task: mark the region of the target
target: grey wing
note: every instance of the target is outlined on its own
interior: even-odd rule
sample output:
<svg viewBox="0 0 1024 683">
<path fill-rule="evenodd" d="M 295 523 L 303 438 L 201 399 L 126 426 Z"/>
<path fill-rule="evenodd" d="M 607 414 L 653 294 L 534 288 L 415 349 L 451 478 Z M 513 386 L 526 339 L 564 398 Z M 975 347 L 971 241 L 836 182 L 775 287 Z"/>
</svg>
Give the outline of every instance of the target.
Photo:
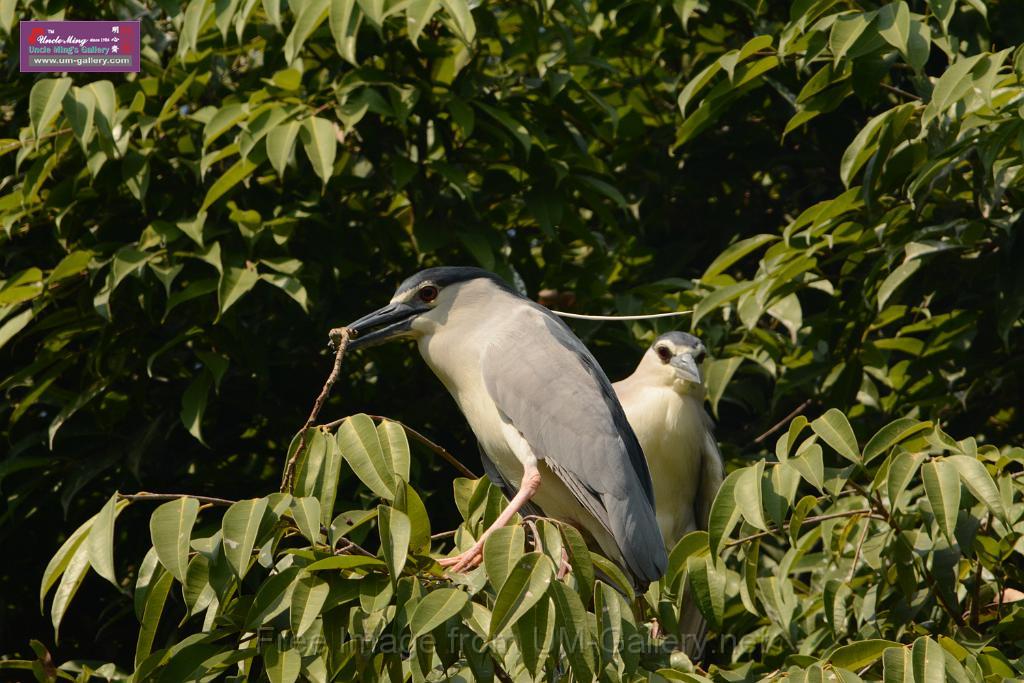
<svg viewBox="0 0 1024 683">
<path fill-rule="evenodd" d="M 710 417 L 705 413 L 705 426 L 701 456 L 701 476 L 694 502 L 695 516 L 697 527 L 704 530 L 708 528 L 710 510 L 715 497 L 724 479 L 724 467 L 720 451 L 714 437 L 714 425 Z"/>
<path fill-rule="evenodd" d="M 587 349 L 560 320 L 538 307 L 510 320 L 500 339 L 484 353 L 482 370 L 488 392 L 502 414 L 523 436 L 536 454 L 567 485 L 577 500 L 613 535 L 627 568 L 642 585 L 658 579 L 665 571 L 667 556 L 654 513 L 652 487 L 646 459 L 607 378 Z"/>
<path fill-rule="evenodd" d="M 500 488 L 508 500 L 512 500 L 517 491 L 516 487 L 503 476 L 493 462 L 478 443 L 478 448 L 481 460 L 485 473 L 491 482 Z M 520 509 L 520 514 L 524 516 L 544 516 L 543 512 L 537 505 L 530 501 L 526 501 Z"/>
</svg>

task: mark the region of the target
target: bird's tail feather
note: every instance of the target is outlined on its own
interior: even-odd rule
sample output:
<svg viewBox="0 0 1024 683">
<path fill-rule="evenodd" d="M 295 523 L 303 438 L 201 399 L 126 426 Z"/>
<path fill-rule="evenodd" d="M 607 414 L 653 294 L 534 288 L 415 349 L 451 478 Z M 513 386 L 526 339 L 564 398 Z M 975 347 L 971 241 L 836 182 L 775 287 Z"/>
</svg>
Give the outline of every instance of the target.
<svg viewBox="0 0 1024 683">
<path fill-rule="evenodd" d="M 622 558 L 638 592 L 643 593 L 650 583 L 656 581 L 664 575 L 668 562 L 668 557 L 664 542 L 653 511 L 643 498 L 624 499 L 605 494 L 603 501 L 608 514 L 608 521 Z"/>
</svg>

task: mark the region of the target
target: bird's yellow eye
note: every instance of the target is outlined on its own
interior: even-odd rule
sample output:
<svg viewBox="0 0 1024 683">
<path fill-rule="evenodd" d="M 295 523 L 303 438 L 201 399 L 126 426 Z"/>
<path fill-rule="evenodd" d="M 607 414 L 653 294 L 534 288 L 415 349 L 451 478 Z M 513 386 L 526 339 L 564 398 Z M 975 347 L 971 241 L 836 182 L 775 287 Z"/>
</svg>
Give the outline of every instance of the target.
<svg viewBox="0 0 1024 683">
<path fill-rule="evenodd" d="M 439 292 L 437 287 L 430 285 L 428 285 L 421 288 L 418 293 L 420 300 L 426 303 L 429 303 L 433 301 L 437 298 Z"/>
<path fill-rule="evenodd" d="M 666 363 L 670 361 L 673 355 L 671 351 L 668 347 L 660 346 L 656 348 L 656 352 L 661 360 Z"/>
</svg>

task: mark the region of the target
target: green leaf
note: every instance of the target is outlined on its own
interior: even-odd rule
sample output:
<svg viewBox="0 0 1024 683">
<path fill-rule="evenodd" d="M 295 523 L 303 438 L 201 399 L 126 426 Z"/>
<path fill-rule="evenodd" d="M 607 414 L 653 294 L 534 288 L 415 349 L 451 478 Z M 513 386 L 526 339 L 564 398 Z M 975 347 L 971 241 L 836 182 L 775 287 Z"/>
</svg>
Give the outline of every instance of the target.
<svg viewBox="0 0 1024 683">
<path fill-rule="evenodd" d="M 330 591 L 330 585 L 322 579 L 314 575 L 305 572 L 296 579 L 291 595 L 290 608 L 290 624 L 293 636 L 301 639 L 320 614 L 328 598 Z"/>
<path fill-rule="evenodd" d="M 295 141 L 300 129 L 301 125 L 298 121 L 285 121 L 274 128 L 266 135 L 266 147 L 268 159 L 280 178 L 283 178 L 286 165 L 292 154 L 295 146 Z"/>
<path fill-rule="evenodd" d="M 137 670 L 144 660 L 150 655 L 158 626 L 162 615 L 168 593 L 173 581 L 172 575 L 165 571 L 160 571 L 158 577 L 149 590 L 144 605 L 144 609 L 137 640 L 135 659 L 135 666 Z"/>
<path fill-rule="evenodd" d="M 266 674 L 271 683 L 294 683 L 298 678 L 301 669 L 302 657 L 298 649 L 294 648 L 282 651 L 274 644 L 270 644 L 262 651 Z"/>
<path fill-rule="evenodd" d="M 820 417 L 811 422 L 811 429 L 838 453 L 852 462 L 859 463 L 861 459 L 856 437 L 848 420 L 842 412 L 837 409 L 833 408 Z"/>
<path fill-rule="evenodd" d="M 578 594 L 565 584 L 557 581 L 551 583 L 550 591 L 555 603 L 563 649 L 573 669 L 576 680 L 592 680 L 595 663 L 592 650 L 591 633 L 587 625 L 588 619 L 587 612 Z"/>
<path fill-rule="evenodd" d="M 87 153 L 89 144 L 95 131 L 94 119 L 96 106 L 96 99 L 92 89 L 74 87 L 65 96 L 62 101 L 63 110 L 66 118 L 75 136 L 79 141 L 83 151 Z"/>
<path fill-rule="evenodd" d="M 921 127 L 925 128 L 936 118 L 969 93 L 974 85 L 974 81 L 971 72 L 977 64 L 986 55 L 982 53 L 967 57 L 961 57 L 952 63 L 939 78 L 933 89 L 931 98 L 921 117 Z M 953 0 L 943 0 L 952 4 Z"/>
<path fill-rule="evenodd" d="M 889 503 L 893 510 L 897 509 L 900 494 L 904 491 L 914 476 L 926 456 L 922 453 L 912 453 L 905 450 L 894 455 L 889 467 L 886 483 Z"/>
<path fill-rule="evenodd" d="M 523 556 L 515 566 L 506 579 L 496 597 L 488 635 L 492 639 L 513 625 L 528 610 L 544 596 L 552 581 L 553 573 L 550 561 L 541 553 L 533 552 Z"/>
<path fill-rule="evenodd" d="M 973 457 L 965 455 L 954 455 L 946 458 L 945 462 L 951 463 L 956 469 L 961 480 L 975 498 L 985 504 L 988 509 L 1001 520 L 1007 520 L 1007 513 L 996 484 L 982 462 Z"/>
<path fill-rule="evenodd" d="M 923 636 L 914 641 L 911 652 L 914 679 L 916 683 L 945 683 L 946 679 L 945 660 L 944 650 L 939 644 L 927 637 Z"/>
<path fill-rule="evenodd" d="M 246 615 L 244 624 L 247 629 L 255 629 L 270 622 L 290 607 L 293 590 L 298 576 L 301 570 L 297 567 L 292 566 L 273 574 L 260 585 L 250 605 Z"/>
<path fill-rule="evenodd" d="M 6 321 L 0 328 L 0 348 L 2 348 L 5 344 L 16 336 L 21 330 L 25 328 L 34 316 L 34 310 L 27 307 L 24 311 Z"/>
<path fill-rule="evenodd" d="M 954 533 L 961 495 L 961 486 L 958 471 L 954 465 L 945 461 L 931 461 L 923 464 L 921 470 L 927 497 L 940 528 L 952 545 L 955 541 Z"/>
<path fill-rule="evenodd" d="M 744 360 L 742 356 L 732 356 L 732 357 L 716 359 L 706 363 L 705 384 L 707 388 L 708 398 L 714 414 L 718 416 L 718 407 L 728 385 L 737 370 Z"/>
<path fill-rule="evenodd" d="M 449 619 L 460 613 L 469 602 L 469 595 L 462 590 L 450 588 L 440 588 L 429 593 L 417 603 L 410 619 L 410 635 L 415 639 L 429 632 Z"/>
<path fill-rule="evenodd" d="M 325 186 L 332 174 L 337 150 L 337 142 L 334 125 L 328 120 L 318 117 L 311 117 L 303 120 L 300 136 L 307 155 L 317 175 Z"/>
<path fill-rule="evenodd" d="M 581 599 L 585 602 L 589 602 L 595 578 L 595 573 L 589 550 L 581 533 L 573 526 L 566 524 L 560 524 L 559 526 L 572 570 Z"/>
<path fill-rule="evenodd" d="M 829 655 L 828 661 L 837 667 L 853 670 L 858 670 L 869 666 L 878 660 L 886 649 L 900 646 L 900 644 L 892 641 L 880 639 L 867 639 L 837 648 Z"/>
<path fill-rule="evenodd" d="M 441 7 L 441 0 L 412 0 L 406 13 L 407 32 L 412 43 L 416 45 L 420 35 L 433 16 Z"/>
<path fill-rule="evenodd" d="M 472 43 L 475 38 L 476 32 L 476 26 L 470 10 L 470 6 L 467 0 L 441 0 L 441 3 L 447 13 L 454 22 L 455 30 L 458 36 L 467 44 Z"/>
<path fill-rule="evenodd" d="M 113 553 L 114 549 L 114 524 L 117 513 L 117 506 L 119 494 L 115 492 L 97 515 L 93 518 L 93 522 L 88 539 L 88 551 L 89 563 L 98 574 L 112 583 L 115 587 L 119 587 L 115 574 Z"/>
<path fill-rule="evenodd" d="M 222 540 L 225 556 L 237 576 L 241 579 L 247 573 L 252 554 L 268 505 L 266 498 L 239 501 L 233 504 L 225 513 L 222 522 Z"/>
<path fill-rule="evenodd" d="M 312 543 L 318 543 L 320 532 L 321 516 L 320 503 L 315 497 L 297 497 L 292 500 L 291 507 L 292 515 L 300 532 Z"/>
<path fill-rule="evenodd" d="M 199 211 L 205 211 L 230 189 L 250 176 L 259 165 L 248 158 L 241 158 L 218 178 L 207 192 Z"/>
<path fill-rule="evenodd" d="M 720 487 L 711 507 L 708 524 L 709 548 L 712 556 L 717 556 L 720 552 L 722 543 L 730 534 L 740 518 L 740 512 L 736 503 L 735 494 L 738 481 L 744 476 L 745 468 L 734 471 L 727 476 Z"/>
<path fill-rule="evenodd" d="M 829 47 L 836 65 L 843 58 L 860 37 L 871 22 L 868 14 L 858 12 L 839 16 L 832 26 L 829 36 Z"/>
<path fill-rule="evenodd" d="M 56 642 L 59 636 L 59 628 L 68 607 L 81 584 L 89 568 L 89 555 L 87 546 L 79 543 L 70 554 L 59 583 L 55 592 L 51 608 L 51 621 L 54 627 L 54 637 Z"/>
<path fill-rule="evenodd" d="M 198 516 L 199 504 L 195 498 L 183 497 L 163 504 L 155 510 L 150 519 L 150 529 L 153 546 L 160 562 L 174 578 L 180 582 L 184 582 L 188 565 L 188 554 L 192 529 Z"/>
<path fill-rule="evenodd" d="M 289 65 L 294 61 L 306 41 L 327 17 L 329 12 L 330 0 L 309 0 L 295 7 L 302 7 L 287 38 L 284 47 L 284 54 L 285 60 Z"/>
<path fill-rule="evenodd" d="M 877 307 L 880 312 L 883 309 L 891 296 L 900 285 L 901 285 L 919 269 L 922 263 L 921 259 L 914 259 L 901 265 L 888 274 L 879 287 L 877 298 Z"/>
<path fill-rule="evenodd" d="M 928 4 L 935 16 L 941 23 L 944 31 L 948 31 L 949 25 L 955 10 L 956 4 L 956 0 L 928 0 Z"/>
<path fill-rule="evenodd" d="M 933 427 L 932 423 L 921 421 L 911 418 L 900 418 L 881 428 L 868 442 L 864 449 L 864 463 L 867 464 L 877 457 L 886 454 L 892 447 L 916 433 Z"/>
<path fill-rule="evenodd" d="M 53 556 L 45 569 L 41 580 L 39 597 L 40 603 L 40 611 L 43 612 L 45 597 L 50 589 L 67 568 L 72 558 L 87 539 L 96 516 L 88 520 L 72 533 Z"/>
<path fill-rule="evenodd" d="M 764 517 L 764 508 L 762 494 L 762 484 L 765 462 L 762 460 L 752 466 L 743 469 L 736 483 L 735 492 L 735 501 L 744 519 L 751 525 L 760 530 L 768 530 Z"/>
<path fill-rule="evenodd" d="M 87 270 L 87 267 L 93 256 L 93 252 L 86 250 L 74 251 L 66 255 L 50 273 L 47 279 L 47 283 L 54 283 L 81 274 Z"/>
<path fill-rule="evenodd" d="M 381 568 L 386 566 L 384 562 L 378 558 L 372 557 L 345 555 L 341 555 L 322 559 L 311 564 L 306 567 L 307 571 L 338 570 L 347 570 L 359 568 L 372 567 Z"/>
<path fill-rule="evenodd" d="M 221 276 L 218 288 L 219 314 L 223 315 L 229 308 L 254 287 L 259 280 L 259 276 L 255 268 L 241 267 L 227 267 Z"/>
<path fill-rule="evenodd" d="M 905 0 L 899 0 L 883 7 L 879 12 L 879 34 L 892 46 L 898 49 L 905 57 L 909 56 L 911 31 L 910 24 L 910 10 Z"/>
<path fill-rule="evenodd" d="M 201 429 L 202 422 L 209 396 L 209 392 L 213 384 L 213 378 L 208 371 L 202 370 L 193 380 L 182 396 L 180 415 L 181 422 L 192 435 L 201 443 L 206 445 Z"/>
<path fill-rule="evenodd" d="M 914 683 L 910 648 L 900 646 L 887 648 L 883 653 L 883 683 Z"/>
<path fill-rule="evenodd" d="M 711 558 L 706 556 L 689 557 L 687 564 L 687 573 L 696 603 L 701 612 L 714 630 L 720 630 L 724 614 L 726 579 L 725 573 L 717 570 Z"/>
<path fill-rule="evenodd" d="M 411 537 L 411 524 L 407 515 L 399 510 L 381 504 L 378 508 L 378 523 L 381 539 L 381 549 L 391 577 L 393 581 L 397 581 L 406 563 Z"/>
<path fill-rule="evenodd" d="M 356 65 L 357 61 L 356 54 L 356 44 L 358 31 L 362 20 L 362 13 L 358 6 L 356 0 L 332 0 L 329 12 L 329 22 L 331 31 L 335 41 L 335 46 L 338 54 L 352 65 Z"/>
<path fill-rule="evenodd" d="M 487 576 L 495 590 L 499 591 L 507 578 L 524 554 L 525 533 L 521 525 L 500 527 L 494 531 L 485 541 L 483 561 Z"/>
<path fill-rule="evenodd" d="M 348 418 L 341 424 L 337 432 L 337 440 L 343 456 L 359 479 L 376 495 L 389 500 L 394 499 L 396 488 L 395 474 L 393 470 L 391 461 L 384 457 L 377 431 L 371 418 L 362 413 Z"/>
<path fill-rule="evenodd" d="M 408 481 L 410 476 L 410 449 L 404 428 L 398 423 L 391 420 L 382 420 L 377 426 L 378 438 L 383 456 L 391 465 L 391 470 L 404 481 Z"/>
<path fill-rule="evenodd" d="M 30 91 L 28 104 L 29 108 L 29 117 L 33 133 L 37 141 L 49 132 L 56 117 L 61 110 L 62 102 L 72 84 L 72 78 L 45 78 L 37 81 Z"/>
<path fill-rule="evenodd" d="M 732 244 L 719 254 L 707 268 L 701 277 L 701 280 L 708 280 L 722 273 L 741 259 L 764 245 L 779 240 L 778 236 L 769 234 L 760 234 L 740 240 Z"/>
<path fill-rule="evenodd" d="M 523 148 L 525 153 L 529 154 L 531 147 L 531 137 L 529 132 L 523 124 L 517 121 L 504 110 L 484 104 L 480 102 L 474 102 L 475 105 L 504 127 Z"/>
</svg>

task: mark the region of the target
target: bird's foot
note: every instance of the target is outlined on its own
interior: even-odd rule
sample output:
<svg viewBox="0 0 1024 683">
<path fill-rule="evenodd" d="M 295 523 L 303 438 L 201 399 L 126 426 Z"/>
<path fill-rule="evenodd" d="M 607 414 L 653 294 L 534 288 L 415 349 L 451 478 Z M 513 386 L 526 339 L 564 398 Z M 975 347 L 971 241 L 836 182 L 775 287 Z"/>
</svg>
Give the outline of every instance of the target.
<svg viewBox="0 0 1024 683">
<path fill-rule="evenodd" d="M 476 567 L 481 563 L 483 556 L 483 544 L 479 543 L 473 545 L 470 549 L 454 557 L 440 559 L 438 562 L 442 567 L 448 569 L 449 573 L 458 573 L 467 571 Z"/>
<path fill-rule="evenodd" d="M 663 635 L 661 626 L 659 620 L 656 618 L 652 619 L 650 633 L 650 637 L 655 640 L 660 639 Z"/>
</svg>

